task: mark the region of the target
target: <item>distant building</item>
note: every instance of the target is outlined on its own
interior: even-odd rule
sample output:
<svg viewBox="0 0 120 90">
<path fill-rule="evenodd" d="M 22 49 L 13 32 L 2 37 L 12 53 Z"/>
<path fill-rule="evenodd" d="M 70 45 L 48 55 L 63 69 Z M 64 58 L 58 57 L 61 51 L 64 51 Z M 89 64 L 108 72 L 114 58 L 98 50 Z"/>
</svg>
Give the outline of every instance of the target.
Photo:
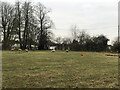
<svg viewBox="0 0 120 90">
<path fill-rule="evenodd" d="M 108 45 L 107 47 L 107 51 L 112 51 L 112 47 L 114 47 L 112 45 Z"/>
<path fill-rule="evenodd" d="M 20 45 L 19 44 L 15 44 L 11 46 L 13 47 L 11 48 L 19 49 L 20 47 Z"/>
<path fill-rule="evenodd" d="M 56 46 L 50 46 L 49 49 L 51 50 L 55 50 L 56 48 Z"/>
</svg>

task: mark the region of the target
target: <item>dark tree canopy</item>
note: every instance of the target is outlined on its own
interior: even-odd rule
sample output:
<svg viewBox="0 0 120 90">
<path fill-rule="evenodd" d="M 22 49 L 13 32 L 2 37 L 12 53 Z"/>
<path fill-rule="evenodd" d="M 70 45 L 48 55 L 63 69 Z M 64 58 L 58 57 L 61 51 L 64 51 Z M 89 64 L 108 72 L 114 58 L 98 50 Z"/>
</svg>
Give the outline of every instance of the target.
<svg viewBox="0 0 120 90">
<path fill-rule="evenodd" d="M 0 14 L 1 18 L 0 25 L 2 29 L 3 37 L 2 44 L 3 42 L 3 49 L 10 49 L 16 44 L 22 49 L 31 49 L 34 44 L 34 47 L 38 47 L 39 51 L 40 50 L 48 49 L 48 42 L 50 42 L 51 33 L 49 29 L 52 27 L 53 23 L 48 14 L 50 12 L 43 4 L 39 3 L 35 5 L 32 5 L 31 2 L 26 2 L 22 3 L 18 1 L 17 3 L 16 1 L 14 5 L 12 5 L 8 3 L 2 2 L 0 7 Z"/>
</svg>

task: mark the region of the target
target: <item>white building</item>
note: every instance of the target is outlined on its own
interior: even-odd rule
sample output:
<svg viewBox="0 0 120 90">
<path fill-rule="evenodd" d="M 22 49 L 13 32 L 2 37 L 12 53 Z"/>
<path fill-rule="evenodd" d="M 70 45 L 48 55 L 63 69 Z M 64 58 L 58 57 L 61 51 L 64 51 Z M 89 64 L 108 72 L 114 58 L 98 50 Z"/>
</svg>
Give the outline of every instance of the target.
<svg viewBox="0 0 120 90">
<path fill-rule="evenodd" d="M 55 50 L 56 48 L 56 46 L 50 46 L 49 49 L 51 50 Z"/>
</svg>

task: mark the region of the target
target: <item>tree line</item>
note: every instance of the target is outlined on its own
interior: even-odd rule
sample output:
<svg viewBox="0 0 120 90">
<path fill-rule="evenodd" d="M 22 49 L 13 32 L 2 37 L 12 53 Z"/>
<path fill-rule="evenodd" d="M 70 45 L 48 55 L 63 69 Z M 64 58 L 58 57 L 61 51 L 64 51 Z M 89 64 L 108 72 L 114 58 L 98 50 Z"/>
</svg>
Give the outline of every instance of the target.
<svg viewBox="0 0 120 90">
<path fill-rule="evenodd" d="M 72 37 L 70 38 L 64 38 L 58 37 L 54 40 L 56 41 L 55 46 L 57 46 L 57 49 L 62 50 L 67 50 L 71 49 L 69 50 L 80 51 L 94 51 L 98 52 L 103 51 L 113 52 L 117 52 L 120 51 L 120 43 L 119 45 L 118 40 L 115 40 L 113 43 L 113 45 L 108 45 L 108 41 L 110 41 L 110 39 L 109 39 L 104 35 L 102 34 L 94 36 L 90 36 L 88 33 L 83 30 L 81 31 L 75 24 L 74 27 L 73 25 L 71 29 Z"/>
<path fill-rule="evenodd" d="M 53 22 L 48 15 L 51 10 L 47 8 L 42 4 L 40 2 L 36 4 L 32 5 L 34 4 L 31 2 L 23 2 L 17 1 L 19 2 L 15 2 L 15 4 L 11 4 L 6 2 L 1 2 L 0 5 L 0 35 L 2 35 L 2 49 L 5 50 L 12 49 L 15 44 L 19 45 L 19 48 L 22 49 L 32 49 L 33 47 L 38 49 L 39 50 L 48 50 L 50 46 L 56 46 L 56 49 L 61 50 L 66 50 L 85 51 L 112 51 L 117 52 L 120 45 L 119 46 L 117 41 L 114 42 L 113 46 L 109 46 L 108 43 L 109 40 L 105 35 L 91 36 L 87 33 L 84 31 L 80 31 L 78 27 L 76 25 L 71 27 L 71 31 L 72 35 L 71 38 L 64 38 L 58 37 L 53 39 L 53 34 L 50 30 L 53 26 L 54 28 L 54 24 Z"/>
</svg>

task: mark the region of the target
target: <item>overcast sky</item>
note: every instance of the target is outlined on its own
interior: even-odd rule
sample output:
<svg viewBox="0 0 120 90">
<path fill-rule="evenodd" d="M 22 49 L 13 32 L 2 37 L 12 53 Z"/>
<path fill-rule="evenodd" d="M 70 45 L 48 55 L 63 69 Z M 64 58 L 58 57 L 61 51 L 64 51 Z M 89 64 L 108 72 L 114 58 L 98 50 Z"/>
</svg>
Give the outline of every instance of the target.
<svg viewBox="0 0 120 90">
<path fill-rule="evenodd" d="M 71 35 L 71 31 L 70 28 L 71 26 L 76 24 L 80 29 L 81 30 L 83 29 L 91 35 L 96 35 L 103 34 L 107 36 L 112 41 L 117 37 L 117 33 L 118 27 L 117 29 L 118 23 L 118 1 L 120 0 L 30 0 L 33 2 L 40 2 L 46 6 L 47 8 L 51 8 L 52 9 L 52 13 L 51 11 L 50 16 L 51 18 L 55 24 L 56 29 L 51 30 L 56 34 L 54 35 L 58 36 L 67 37 Z M 7 1 L 12 3 L 16 1 L 14 0 L 5 0 Z M 5 1 L 4 0 L 0 0 L 3 1 Z M 23 1 L 25 0 L 21 0 Z M 109 43 L 111 43 L 110 41 Z"/>
</svg>

